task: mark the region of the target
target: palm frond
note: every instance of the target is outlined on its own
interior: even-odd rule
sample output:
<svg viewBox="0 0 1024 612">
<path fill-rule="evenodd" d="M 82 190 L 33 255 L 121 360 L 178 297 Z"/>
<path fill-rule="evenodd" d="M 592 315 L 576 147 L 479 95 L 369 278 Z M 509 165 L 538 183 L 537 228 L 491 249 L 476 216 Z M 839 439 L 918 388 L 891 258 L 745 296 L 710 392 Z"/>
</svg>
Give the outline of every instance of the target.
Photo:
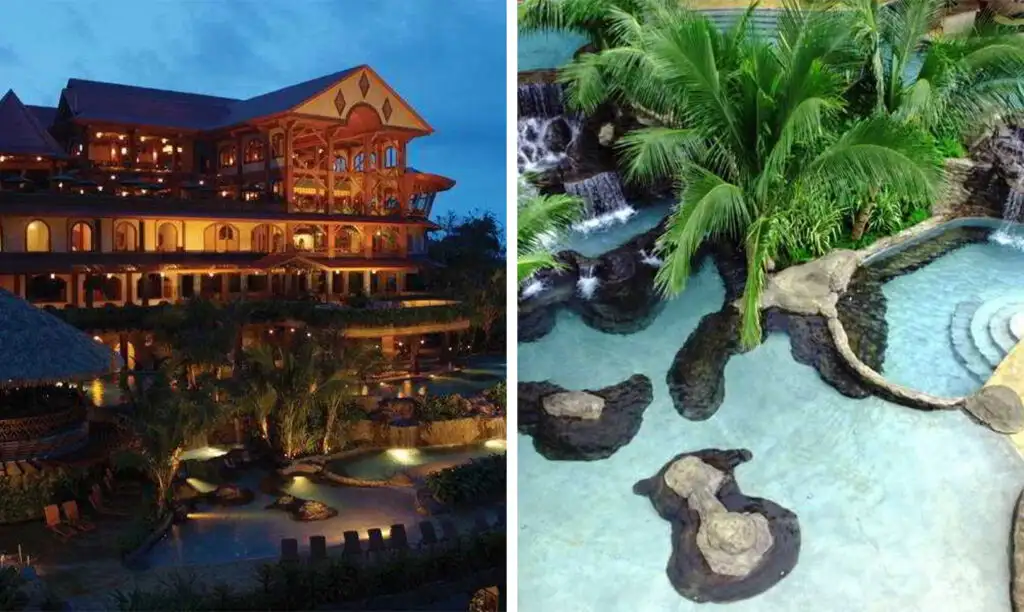
<svg viewBox="0 0 1024 612">
<path fill-rule="evenodd" d="M 518 225 L 517 236 L 519 252 L 530 252 L 540 247 L 543 237 L 562 232 L 567 229 L 580 218 L 583 210 L 582 202 L 579 198 L 566 194 L 539 195 L 528 200 L 519 206 L 517 215 Z"/>
</svg>

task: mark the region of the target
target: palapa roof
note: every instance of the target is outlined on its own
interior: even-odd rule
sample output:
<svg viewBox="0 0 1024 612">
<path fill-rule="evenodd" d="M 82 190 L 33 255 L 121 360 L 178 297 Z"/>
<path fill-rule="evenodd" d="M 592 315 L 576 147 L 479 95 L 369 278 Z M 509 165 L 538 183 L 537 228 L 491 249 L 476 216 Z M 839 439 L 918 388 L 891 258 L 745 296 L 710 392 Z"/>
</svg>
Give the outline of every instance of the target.
<svg viewBox="0 0 1024 612">
<path fill-rule="evenodd" d="M 115 353 L 83 332 L 7 291 L 0 288 L 0 387 L 41 385 L 67 381 L 89 379 L 112 372 L 120 366 L 120 360 Z"/>
<path fill-rule="evenodd" d="M 65 154 L 60 146 L 39 121 L 40 112 L 33 111 L 24 105 L 13 91 L 9 90 L 0 100 L 0 153 L 19 155 L 32 155 L 50 158 L 64 158 Z"/>
</svg>

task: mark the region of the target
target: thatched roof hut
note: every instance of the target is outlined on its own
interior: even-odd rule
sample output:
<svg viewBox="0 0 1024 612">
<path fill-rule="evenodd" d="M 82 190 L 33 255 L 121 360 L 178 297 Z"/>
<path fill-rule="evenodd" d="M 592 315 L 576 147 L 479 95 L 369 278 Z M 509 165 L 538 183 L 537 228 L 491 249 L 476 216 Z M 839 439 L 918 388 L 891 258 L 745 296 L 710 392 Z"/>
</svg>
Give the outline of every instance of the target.
<svg viewBox="0 0 1024 612">
<path fill-rule="evenodd" d="M 0 388 L 41 385 L 90 379 L 116 371 L 120 366 L 120 358 L 112 351 L 83 332 L 7 291 L 0 289 Z"/>
</svg>

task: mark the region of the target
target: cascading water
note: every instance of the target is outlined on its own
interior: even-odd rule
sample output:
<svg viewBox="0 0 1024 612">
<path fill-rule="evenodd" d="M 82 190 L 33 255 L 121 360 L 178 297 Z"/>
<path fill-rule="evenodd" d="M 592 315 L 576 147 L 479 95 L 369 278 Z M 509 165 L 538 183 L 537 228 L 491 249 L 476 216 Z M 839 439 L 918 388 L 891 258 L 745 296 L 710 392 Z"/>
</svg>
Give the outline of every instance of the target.
<svg viewBox="0 0 1024 612">
<path fill-rule="evenodd" d="M 639 253 L 641 257 L 641 262 L 646 265 L 659 268 L 664 264 L 663 260 L 653 253 L 648 253 L 645 249 L 640 249 Z"/>
<path fill-rule="evenodd" d="M 577 289 L 581 297 L 586 300 L 592 300 L 600 283 L 594 272 L 595 265 L 591 264 L 580 269 L 580 274 L 577 283 Z"/>
<path fill-rule="evenodd" d="M 635 214 L 636 210 L 629 205 L 624 196 L 618 175 L 614 172 L 603 172 L 577 182 L 565 183 L 564 187 L 567 193 L 578 196 L 584 201 L 586 208 L 586 218 L 575 225 L 574 229 L 583 232 L 588 232 L 604 228 L 614 223 L 623 223 Z"/>
<path fill-rule="evenodd" d="M 992 234 L 990 239 L 994 242 L 1019 250 L 1024 251 L 1024 237 L 1021 233 L 1019 224 L 1024 221 L 1024 188 L 1015 184 L 1011 188 L 1003 208 L 1003 225 Z"/>
<path fill-rule="evenodd" d="M 577 118 L 566 114 L 562 96 L 562 88 L 559 84 L 541 83 L 529 83 L 518 86 L 518 148 L 517 165 L 520 173 L 542 172 L 558 166 L 567 159 L 570 148 L 575 142 L 579 132 L 579 122 Z"/>
</svg>

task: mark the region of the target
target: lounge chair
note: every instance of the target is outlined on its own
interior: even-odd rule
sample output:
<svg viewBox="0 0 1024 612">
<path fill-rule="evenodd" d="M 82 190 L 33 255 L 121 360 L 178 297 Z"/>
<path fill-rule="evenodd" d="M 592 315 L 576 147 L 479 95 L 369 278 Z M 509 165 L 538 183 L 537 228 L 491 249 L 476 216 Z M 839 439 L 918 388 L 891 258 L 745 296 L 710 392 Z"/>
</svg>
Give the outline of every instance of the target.
<svg viewBox="0 0 1024 612">
<path fill-rule="evenodd" d="M 430 547 L 438 544 L 438 539 L 434 524 L 430 521 L 423 521 L 419 524 L 421 535 L 421 539 L 419 545 L 421 547 Z"/>
<path fill-rule="evenodd" d="M 111 508 L 105 505 L 100 487 L 98 484 L 93 484 L 89 497 L 90 504 L 96 513 L 112 516 L 129 516 L 128 512 L 123 511 Z"/>
<path fill-rule="evenodd" d="M 294 563 L 299 561 L 298 540 L 294 538 L 286 538 L 281 540 L 281 557 L 280 561 L 283 563 Z"/>
<path fill-rule="evenodd" d="M 346 531 L 343 535 L 344 539 L 343 556 L 350 559 L 362 557 L 363 553 L 361 543 L 358 532 L 354 531 Z"/>
<path fill-rule="evenodd" d="M 80 531 L 91 531 L 95 529 L 95 525 L 84 519 L 81 515 L 76 500 L 70 500 L 60 504 L 67 519 L 67 523 L 72 527 Z"/>
<path fill-rule="evenodd" d="M 404 524 L 396 524 L 391 526 L 389 539 L 388 543 L 392 551 L 407 551 L 409 548 L 407 533 Z"/>
<path fill-rule="evenodd" d="M 62 541 L 66 541 L 78 533 L 70 527 L 62 522 L 59 509 L 57 505 L 44 506 L 44 515 L 46 523 L 46 527 L 56 535 Z"/>
<path fill-rule="evenodd" d="M 371 557 L 378 557 L 386 550 L 382 532 L 380 528 L 375 528 L 368 530 L 368 536 L 369 544 L 367 554 Z"/>
<path fill-rule="evenodd" d="M 318 535 L 309 537 L 310 549 L 310 562 L 317 562 L 326 560 L 328 556 L 327 551 L 326 538 L 322 535 Z"/>
</svg>

